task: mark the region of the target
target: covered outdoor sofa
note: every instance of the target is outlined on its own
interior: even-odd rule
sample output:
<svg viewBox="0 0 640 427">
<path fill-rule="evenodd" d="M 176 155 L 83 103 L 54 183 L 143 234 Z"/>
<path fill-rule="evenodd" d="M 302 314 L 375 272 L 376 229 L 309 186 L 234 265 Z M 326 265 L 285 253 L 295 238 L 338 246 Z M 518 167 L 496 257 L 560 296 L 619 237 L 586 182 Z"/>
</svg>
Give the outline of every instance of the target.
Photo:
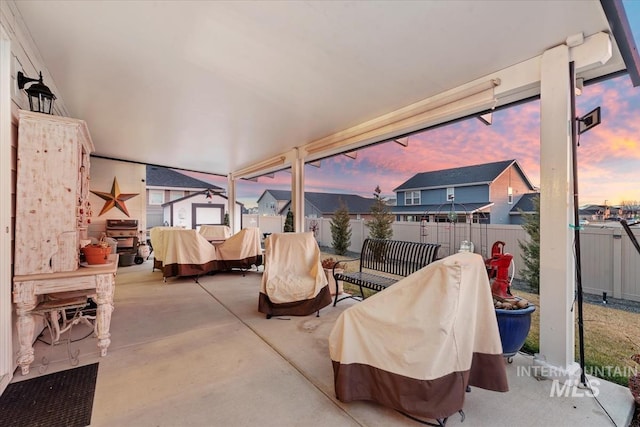
<svg viewBox="0 0 640 427">
<path fill-rule="evenodd" d="M 435 262 L 396 283 L 390 287 L 345 310 L 338 318 L 329 336 L 330 355 L 333 366 L 336 397 L 343 402 L 370 400 L 397 410 L 412 417 L 435 420 L 443 420 L 462 410 L 468 385 L 501 392 L 508 391 L 505 365 L 488 278 L 482 257 L 472 253 L 459 253 Z"/>
<path fill-rule="evenodd" d="M 245 228 L 218 244 L 211 243 L 203 233 L 190 229 L 186 229 L 179 227 L 155 227 L 150 230 L 151 243 L 154 249 L 154 269 L 162 270 L 164 278 L 179 276 L 197 276 L 213 272 L 229 270 L 236 268 L 245 270 L 262 264 L 262 252 L 258 229 L 254 227 Z"/>
</svg>

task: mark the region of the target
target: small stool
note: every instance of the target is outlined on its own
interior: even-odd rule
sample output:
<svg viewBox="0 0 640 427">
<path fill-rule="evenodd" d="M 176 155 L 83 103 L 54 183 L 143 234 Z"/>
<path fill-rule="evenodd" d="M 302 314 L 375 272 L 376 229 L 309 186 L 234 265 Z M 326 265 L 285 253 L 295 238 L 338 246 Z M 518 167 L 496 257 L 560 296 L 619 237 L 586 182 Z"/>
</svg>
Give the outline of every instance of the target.
<svg viewBox="0 0 640 427">
<path fill-rule="evenodd" d="M 51 338 L 50 346 L 54 346 L 60 344 L 60 335 L 68 331 L 70 336 L 65 340 L 67 345 L 67 350 L 71 365 L 76 366 L 79 362 L 79 349 L 73 354 L 70 349 L 71 335 L 70 337 L 72 327 L 78 323 L 82 322 L 94 329 L 94 325 L 89 321 L 95 319 L 95 316 L 84 316 L 82 310 L 88 305 L 88 299 L 87 295 L 80 295 L 74 292 L 49 295 L 30 312 L 35 315 L 42 315 Z M 43 357 L 43 362 L 44 370 L 48 364 L 47 358 Z M 67 310 L 73 310 L 71 317 L 67 317 Z"/>
</svg>

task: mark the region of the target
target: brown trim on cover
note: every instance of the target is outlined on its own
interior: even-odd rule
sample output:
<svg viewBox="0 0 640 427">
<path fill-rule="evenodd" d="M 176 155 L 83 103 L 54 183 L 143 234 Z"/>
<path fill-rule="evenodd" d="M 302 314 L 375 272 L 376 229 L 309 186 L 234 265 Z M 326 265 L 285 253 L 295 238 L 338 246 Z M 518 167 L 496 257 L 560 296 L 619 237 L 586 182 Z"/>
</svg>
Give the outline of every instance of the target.
<svg viewBox="0 0 640 427">
<path fill-rule="evenodd" d="M 370 400 L 413 416 L 431 419 L 444 419 L 463 409 L 467 385 L 470 385 L 495 391 L 508 391 L 504 357 L 501 355 L 478 354 L 474 352 L 471 371 L 454 372 L 433 380 L 421 380 L 407 377 L 364 364 L 342 364 L 333 360 L 335 395 L 341 402 L 349 402 L 359 400 Z"/>
<path fill-rule="evenodd" d="M 505 392 L 509 391 L 507 376 L 506 377 L 505 358 L 502 354 L 490 354 L 474 352 L 472 359 L 469 378 L 469 385 L 492 391 L 501 392 Z"/>
<path fill-rule="evenodd" d="M 203 264 L 180 264 L 176 263 L 163 265 L 162 269 L 163 273 L 163 277 L 184 276 L 197 276 L 205 274 L 214 270 L 216 270 L 218 264 L 218 260 L 213 260 Z"/>
<path fill-rule="evenodd" d="M 290 315 L 297 316 L 306 316 L 314 313 L 331 304 L 332 299 L 328 285 L 325 285 L 314 298 L 300 301 L 276 304 L 271 302 L 266 294 L 260 292 L 259 299 L 258 311 L 272 316 Z"/>
</svg>

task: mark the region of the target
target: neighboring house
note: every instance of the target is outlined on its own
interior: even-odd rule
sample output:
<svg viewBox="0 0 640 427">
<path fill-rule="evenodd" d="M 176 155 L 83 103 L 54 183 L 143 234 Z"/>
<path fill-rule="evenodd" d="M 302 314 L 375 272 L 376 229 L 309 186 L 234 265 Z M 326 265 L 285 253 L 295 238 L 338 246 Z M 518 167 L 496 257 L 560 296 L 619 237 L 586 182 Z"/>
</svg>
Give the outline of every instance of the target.
<svg viewBox="0 0 640 427">
<path fill-rule="evenodd" d="M 606 205 L 595 205 L 592 204 L 583 206 L 579 210 L 579 220 L 586 220 L 592 222 L 602 222 L 611 215 L 611 207 Z"/>
<path fill-rule="evenodd" d="M 419 221 L 423 219 L 431 222 L 450 220 L 453 216 L 458 221 L 466 221 L 465 215 L 474 220 L 494 224 L 509 224 L 511 220 L 510 212 L 516 202 L 523 195 L 537 191 L 515 159 L 496 162 L 436 171 L 418 173 L 395 189 L 397 202 L 392 211 L 398 221 Z"/>
<path fill-rule="evenodd" d="M 524 224 L 523 213 L 530 214 L 535 213 L 535 209 L 533 199 L 539 195 L 539 193 L 529 193 L 527 194 L 523 194 L 516 202 L 514 206 L 509 213 L 511 219 L 509 224 L 515 224 L 520 225 Z"/>
<path fill-rule="evenodd" d="M 375 199 L 351 194 L 328 193 L 318 192 L 305 192 L 305 216 L 309 218 L 332 218 L 335 211 L 339 208 L 341 203 L 345 204 L 349 212 L 350 217 L 354 219 L 369 219 L 370 212 Z M 286 215 L 291 206 L 291 192 L 284 190 L 266 190 L 258 200 L 259 214 L 264 215 Z"/>
<path fill-rule="evenodd" d="M 224 224 L 224 218 L 229 209 L 228 198 L 211 190 L 207 189 L 167 202 L 162 205 L 163 213 L 163 224 L 171 226 L 179 226 L 187 228 L 197 229 L 202 225 L 217 225 Z M 234 218 L 242 218 L 243 204 L 236 202 Z M 242 228 L 242 224 L 239 224 L 238 230 Z"/>
<path fill-rule="evenodd" d="M 147 165 L 146 172 L 147 228 L 163 225 L 165 221 L 163 204 L 180 199 L 190 195 L 208 190 L 213 193 L 223 193 L 224 189 L 209 183 L 188 176 L 168 168 Z"/>
<path fill-rule="evenodd" d="M 290 202 L 291 198 L 291 191 L 285 190 L 280 190 L 266 189 L 258 199 L 258 215 L 278 215 L 284 206 Z"/>
</svg>

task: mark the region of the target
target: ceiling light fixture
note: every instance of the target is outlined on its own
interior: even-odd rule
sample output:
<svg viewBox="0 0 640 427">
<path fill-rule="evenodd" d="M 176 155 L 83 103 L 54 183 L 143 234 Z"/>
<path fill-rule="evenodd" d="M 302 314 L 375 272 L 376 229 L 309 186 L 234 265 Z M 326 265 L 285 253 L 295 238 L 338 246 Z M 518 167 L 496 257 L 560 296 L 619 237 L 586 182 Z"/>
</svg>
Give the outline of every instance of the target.
<svg viewBox="0 0 640 427">
<path fill-rule="evenodd" d="M 393 139 L 393 141 L 402 146 L 407 147 L 408 145 L 409 137 L 400 137 L 402 138 L 397 138 Z"/>
</svg>

